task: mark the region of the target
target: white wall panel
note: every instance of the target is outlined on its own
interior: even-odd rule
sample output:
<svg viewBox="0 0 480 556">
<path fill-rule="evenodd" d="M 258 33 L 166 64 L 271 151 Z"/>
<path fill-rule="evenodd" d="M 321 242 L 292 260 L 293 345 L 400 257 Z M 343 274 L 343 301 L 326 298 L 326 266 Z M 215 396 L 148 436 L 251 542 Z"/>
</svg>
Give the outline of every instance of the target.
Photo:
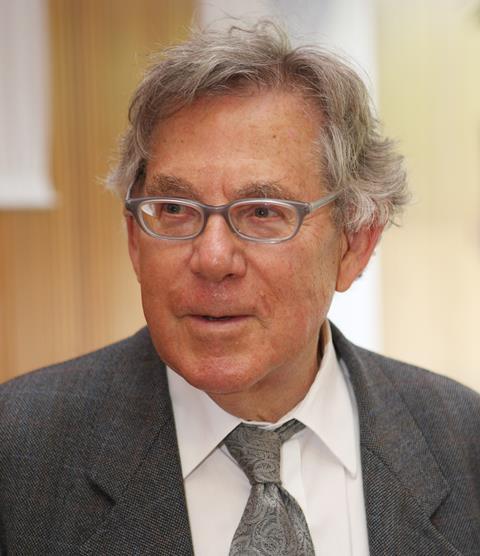
<svg viewBox="0 0 480 556">
<path fill-rule="evenodd" d="M 49 62 L 47 20 L 47 0 L 0 0 L 0 209 L 11 208 L 30 208 L 50 206 L 55 198 L 49 176 L 50 156 L 49 133 L 50 124 L 49 95 Z"/>
</svg>

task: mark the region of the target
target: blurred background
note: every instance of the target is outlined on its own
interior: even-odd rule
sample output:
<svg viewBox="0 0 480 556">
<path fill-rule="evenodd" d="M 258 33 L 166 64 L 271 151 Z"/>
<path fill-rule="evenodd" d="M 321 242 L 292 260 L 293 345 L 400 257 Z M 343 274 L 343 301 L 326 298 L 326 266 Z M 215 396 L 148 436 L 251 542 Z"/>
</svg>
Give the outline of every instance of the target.
<svg viewBox="0 0 480 556">
<path fill-rule="evenodd" d="M 368 85 L 387 134 L 396 138 L 406 158 L 414 200 L 400 226 L 388 230 L 367 272 L 348 293 L 336 296 L 330 317 L 357 343 L 388 355 L 446 374 L 480 391 L 480 293 L 480 0 L 220 0 L 205 2 L 191 0 L 0 0 L 0 382 L 37 367 L 81 354 L 131 334 L 144 324 L 138 288 L 128 260 L 121 202 L 101 186 L 115 153 L 116 140 L 126 124 L 128 100 L 149 60 L 149 53 L 186 37 L 192 23 L 223 25 L 222 19 L 229 15 L 252 19 L 267 15 L 284 22 L 297 43 L 321 42 L 352 59 Z"/>
</svg>

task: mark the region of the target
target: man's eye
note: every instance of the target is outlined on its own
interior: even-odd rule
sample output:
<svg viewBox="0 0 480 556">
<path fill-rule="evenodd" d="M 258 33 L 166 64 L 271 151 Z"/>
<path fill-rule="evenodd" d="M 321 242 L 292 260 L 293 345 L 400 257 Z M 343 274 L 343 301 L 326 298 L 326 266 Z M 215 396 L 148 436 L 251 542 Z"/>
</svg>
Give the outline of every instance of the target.
<svg viewBox="0 0 480 556">
<path fill-rule="evenodd" d="M 263 206 L 257 206 L 259 207 L 254 207 L 254 216 L 260 218 L 265 218 L 275 216 L 275 212 L 270 209 L 269 207 Z"/>
<path fill-rule="evenodd" d="M 289 220 L 289 211 L 287 207 L 273 204 L 246 204 L 244 205 L 240 205 L 235 208 L 235 218 L 246 221 L 249 220 L 252 224 L 255 223 L 257 225 L 262 223 L 269 224 L 282 220 Z"/>
<path fill-rule="evenodd" d="M 249 212 L 249 216 L 255 218 L 265 220 L 263 219 L 268 219 L 283 218 L 283 212 L 281 208 L 273 205 L 255 205 L 250 208 Z"/>
<path fill-rule="evenodd" d="M 182 214 L 182 211 L 183 213 L 185 209 L 186 208 L 181 205 L 176 203 L 167 203 L 163 205 L 163 209 L 166 213 L 174 215 L 178 214 Z"/>
</svg>

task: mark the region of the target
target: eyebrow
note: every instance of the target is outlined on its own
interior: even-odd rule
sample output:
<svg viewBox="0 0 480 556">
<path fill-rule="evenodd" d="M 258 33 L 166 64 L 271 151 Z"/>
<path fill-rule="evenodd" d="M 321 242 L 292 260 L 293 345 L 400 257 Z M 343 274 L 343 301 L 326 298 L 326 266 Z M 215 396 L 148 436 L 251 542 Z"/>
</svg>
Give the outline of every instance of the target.
<svg viewBox="0 0 480 556">
<path fill-rule="evenodd" d="M 189 181 L 178 177 L 162 174 L 156 174 L 149 183 L 145 185 L 145 193 L 149 196 L 177 196 L 182 195 L 188 197 L 195 197 L 195 188 Z"/>
<path fill-rule="evenodd" d="M 292 195 L 283 187 L 276 182 L 268 182 L 253 182 L 244 186 L 237 192 L 240 197 L 253 198 L 265 198 L 288 199 L 293 199 Z"/>
<path fill-rule="evenodd" d="M 192 183 L 187 180 L 177 176 L 162 174 L 155 174 L 145 187 L 145 194 L 148 196 L 183 196 L 188 198 L 199 199 L 199 194 L 198 189 Z M 238 199 L 243 198 L 272 198 L 292 200 L 294 197 L 283 187 L 276 182 L 270 181 L 254 181 L 246 184 L 241 187 L 235 192 Z"/>
</svg>

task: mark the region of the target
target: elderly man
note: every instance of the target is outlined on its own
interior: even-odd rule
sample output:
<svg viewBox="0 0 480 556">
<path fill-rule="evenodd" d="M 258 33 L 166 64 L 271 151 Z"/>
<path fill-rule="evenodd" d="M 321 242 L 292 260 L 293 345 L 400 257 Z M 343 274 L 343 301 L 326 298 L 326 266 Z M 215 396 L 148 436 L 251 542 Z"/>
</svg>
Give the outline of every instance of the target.
<svg viewBox="0 0 480 556">
<path fill-rule="evenodd" d="M 250 29 L 233 28 L 227 33 L 201 33 L 169 51 L 151 69 L 133 97 L 129 127 L 122 143 L 120 161 L 110 182 L 124 196 L 130 256 L 140 285 L 147 328 L 126 340 L 89 355 L 17 379 L 2 387 L 0 413 L 0 547 L 8 555 L 290 555 L 480 555 L 480 403 L 478 395 L 451 381 L 352 346 L 326 318 L 334 291 L 346 291 L 365 268 L 384 227 L 392 222 L 406 200 L 404 171 L 391 143 L 380 135 L 362 82 L 345 63 L 323 50 L 312 48 L 291 49 L 282 31 L 265 22 Z"/>
</svg>

